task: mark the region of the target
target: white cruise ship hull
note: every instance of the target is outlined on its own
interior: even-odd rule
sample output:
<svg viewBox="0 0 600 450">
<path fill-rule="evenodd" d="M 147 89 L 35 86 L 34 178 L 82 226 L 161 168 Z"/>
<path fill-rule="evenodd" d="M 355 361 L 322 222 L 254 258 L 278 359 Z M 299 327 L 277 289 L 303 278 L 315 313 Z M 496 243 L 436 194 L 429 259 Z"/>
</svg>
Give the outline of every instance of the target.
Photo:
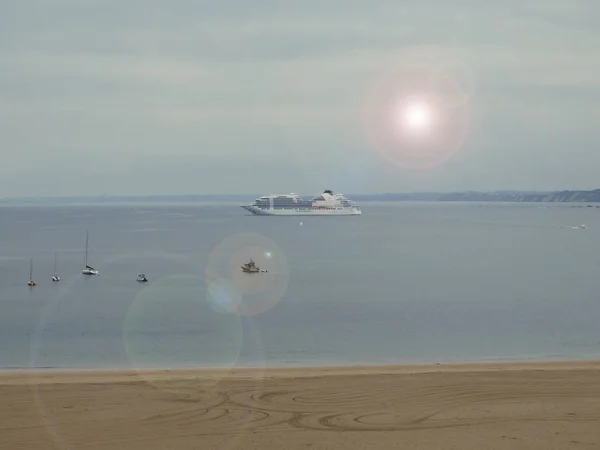
<svg viewBox="0 0 600 450">
<path fill-rule="evenodd" d="M 361 215 L 362 211 L 357 208 L 346 208 L 324 209 L 303 209 L 281 208 L 272 208 L 274 209 L 261 208 L 251 205 L 244 205 L 241 207 L 255 215 L 276 216 L 330 216 L 334 215 L 338 216 L 357 215 Z"/>
</svg>

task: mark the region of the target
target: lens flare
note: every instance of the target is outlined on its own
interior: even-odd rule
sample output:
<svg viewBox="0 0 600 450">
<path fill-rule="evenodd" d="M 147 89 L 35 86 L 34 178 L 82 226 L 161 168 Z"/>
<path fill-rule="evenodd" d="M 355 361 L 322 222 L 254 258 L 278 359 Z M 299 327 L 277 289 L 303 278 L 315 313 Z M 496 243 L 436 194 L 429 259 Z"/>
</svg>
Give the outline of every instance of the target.
<svg viewBox="0 0 600 450">
<path fill-rule="evenodd" d="M 228 308 L 235 307 L 238 314 L 245 316 L 250 316 L 263 313 L 272 308 L 283 298 L 289 279 L 289 274 L 287 260 L 283 251 L 271 239 L 256 233 L 240 233 L 227 238 L 216 246 L 209 257 L 209 261 L 205 273 L 205 279 L 208 286 L 219 285 L 215 289 L 221 292 L 221 296 L 236 296 L 236 300 L 227 300 Z M 251 258 L 261 272 L 253 273 L 247 273 L 243 271 L 241 266 L 247 263 Z"/>
<path fill-rule="evenodd" d="M 220 446 L 225 449 L 238 449 L 243 429 L 263 416 L 255 414 L 233 411 L 221 406 L 223 398 L 222 388 L 225 380 L 235 377 L 253 378 L 253 384 L 260 390 L 265 363 L 264 348 L 258 332 L 250 322 L 246 336 L 243 320 L 252 321 L 231 313 L 232 305 L 241 294 L 237 288 L 226 280 L 218 280 L 214 285 L 206 287 L 204 280 L 196 275 L 198 268 L 185 257 L 147 252 L 140 255 L 121 254 L 98 262 L 105 277 L 92 279 L 82 276 L 79 269 L 61 271 L 62 282 L 49 285 L 45 295 L 53 295 L 45 301 L 30 342 L 29 368 L 50 367 L 60 361 L 61 366 L 82 368 L 97 367 L 105 361 L 114 361 L 115 353 L 125 359 L 119 368 L 129 365 L 137 371 L 137 376 L 131 376 L 131 381 L 140 379 L 163 393 L 182 401 L 200 403 L 211 412 L 206 414 L 193 412 L 194 424 L 212 420 L 217 414 L 230 432 Z M 30 384 L 33 401 L 41 424 L 56 448 L 71 449 L 78 445 L 56 412 L 64 407 L 54 389 L 48 389 L 42 373 L 32 370 L 23 381 Z M 82 314 L 90 314 L 90 308 L 96 308 L 100 314 L 112 313 L 106 319 L 115 327 L 104 330 L 102 335 L 123 331 L 123 341 L 107 339 L 104 346 L 98 346 L 96 337 L 86 353 L 64 352 L 63 339 L 78 341 L 85 333 L 96 334 L 100 329 L 89 329 L 89 323 L 81 320 Z M 208 369 L 181 374 L 176 371 L 150 371 L 144 370 L 204 366 Z M 243 346 L 248 347 L 246 358 L 254 368 L 237 373 Z M 106 293 L 103 302 L 91 302 L 87 295 L 92 289 Z M 135 277 L 138 271 L 148 271 L 149 283 L 136 283 Z M 136 401 L 124 397 L 124 401 Z"/>
<path fill-rule="evenodd" d="M 231 280 L 223 278 L 218 278 L 210 283 L 208 286 L 207 300 L 214 311 L 226 314 L 236 314 L 240 306 L 242 299 L 242 293 Z"/>
<path fill-rule="evenodd" d="M 123 254 L 99 260 L 97 264 L 101 267 L 104 277 L 100 278 L 83 276 L 77 266 L 70 271 L 61 270 L 61 283 L 52 283 L 45 295 L 50 296 L 44 300 L 44 305 L 32 334 L 29 351 L 29 367 L 34 368 L 54 366 L 80 368 L 96 368 L 102 365 L 105 369 L 107 360 L 118 364 L 120 369 L 127 366 L 127 359 L 119 363 L 117 358 L 124 358 L 120 344 L 109 339 L 106 346 L 93 345 L 98 340 L 81 339 L 90 331 L 88 322 L 79 320 L 83 316 L 90 313 L 90 308 L 96 308 L 104 314 L 107 307 L 103 302 L 90 302 L 89 294 L 95 291 L 98 296 L 102 292 L 107 294 L 106 299 L 112 303 L 107 309 L 112 312 L 108 324 L 115 326 L 106 333 L 121 332 L 123 324 L 121 314 L 125 314 L 129 305 L 144 286 L 134 280 L 138 269 L 143 268 L 156 275 L 159 269 L 172 271 L 189 272 L 197 271 L 187 259 L 174 255 L 148 252 L 142 255 Z M 69 441 L 69 433 L 63 433 L 62 423 L 52 414 L 56 409 L 56 397 L 43 386 L 44 379 L 39 377 L 36 370 L 31 370 L 28 377 L 35 406 L 45 430 L 58 448 L 64 449 L 73 448 L 74 444 Z M 65 352 L 62 341 L 82 342 L 74 347 L 75 352 Z M 150 276 L 151 283 L 155 277 Z M 92 330 L 91 334 L 98 332 Z"/>
</svg>

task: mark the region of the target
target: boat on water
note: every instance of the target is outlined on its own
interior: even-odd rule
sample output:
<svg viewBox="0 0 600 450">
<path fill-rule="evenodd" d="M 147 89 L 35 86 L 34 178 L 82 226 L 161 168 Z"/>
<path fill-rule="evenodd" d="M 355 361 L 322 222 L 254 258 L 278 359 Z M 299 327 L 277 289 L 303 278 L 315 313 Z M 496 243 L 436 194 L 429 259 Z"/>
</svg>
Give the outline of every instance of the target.
<svg viewBox="0 0 600 450">
<path fill-rule="evenodd" d="M 87 275 L 97 275 L 99 274 L 98 270 L 97 270 L 92 267 L 88 265 L 88 257 L 89 235 L 89 231 L 86 231 L 86 240 L 85 253 L 85 257 L 84 261 L 85 267 L 82 271 L 82 274 Z"/>
<path fill-rule="evenodd" d="M 57 253 L 55 253 L 54 262 L 54 267 L 52 279 L 53 282 L 59 282 L 61 278 L 60 277 L 57 273 Z"/>
<path fill-rule="evenodd" d="M 278 215 L 282 216 L 299 215 L 303 216 L 312 215 L 362 215 L 361 208 L 349 200 L 340 193 L 335 193 L 331 190 L 325 190 L 323 193 L 311 199 L 303 199 L 298 195 L 293 193 L 289 194 L 275 194 L 263 196 L 257 199 L 251 205 L 241 205 L 241 207 L 255 215 L 268 215 L 273 216 Z"/>
<path fill-rule="evenodd" d="M 259 268 L 251 258 L 248 263 L 242 265 L 241 267 L 243 272 L 248 273 L 252 273 L 267 272 L 267 270 Z"/>
<path fill-rule="evenodd" d="M 33 258 L 30 258 L 30 271 L 29 280 L 27 284 L 31 287 L 36 286 L 36 283 L 37 282 L 33 281 Z"/>
<path fill-rule="evenodd" d="M 148 280 L 145 274 L 143 273 L 141 273 L 137 276 L 136 281 L 141 282 L 148 282 Z"/>
</svg>

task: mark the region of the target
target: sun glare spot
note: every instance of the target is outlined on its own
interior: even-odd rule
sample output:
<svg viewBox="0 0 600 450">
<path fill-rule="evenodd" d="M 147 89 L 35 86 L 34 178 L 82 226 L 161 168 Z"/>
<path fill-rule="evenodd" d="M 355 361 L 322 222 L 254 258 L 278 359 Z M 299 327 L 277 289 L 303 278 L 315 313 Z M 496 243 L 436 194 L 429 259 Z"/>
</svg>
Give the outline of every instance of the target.
<svg viewBox="0 0 600 450">
<path fill-rule="evenodd" d="M 407 105 L 404 111 L 403 117 L 404 121 L 410 128 L 419 129 L 425 128 L 431 125 L 432 119 L 432 114 L 430 110 L 427 105 L 419 103 L 415 103 Z"/>
<path fill-rule="evenodd" d="M 365 104 L 364 119 L 368 140 L 375 150 L 387 161 L 400 167 L 419 169 L 434 167 L 446 161 L 454 155 L 464 143 L 469 127 L 470 112 L 469 96 L 449 73 L 435 61 L 420 61 L 420 56 L 416 54 L 416 60 L 412 61 L 408 58 L 399 68 L 381 77 L 371 91 Z"/>
</svg>

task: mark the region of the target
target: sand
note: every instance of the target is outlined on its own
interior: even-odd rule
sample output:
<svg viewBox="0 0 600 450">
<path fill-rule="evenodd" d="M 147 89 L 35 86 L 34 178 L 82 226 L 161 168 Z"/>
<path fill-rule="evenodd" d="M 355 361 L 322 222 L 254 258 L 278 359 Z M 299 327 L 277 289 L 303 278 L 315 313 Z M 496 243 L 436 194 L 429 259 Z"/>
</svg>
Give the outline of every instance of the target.
<svg viewBox="0 0 600 450">
<path fill-rule="evenodd" d="M 5 372 L 0 374 L 0 449 L 262 449 L 370 449 L 512 449 L 536 450 L 600 448 L 600 362 L 564 363 L 525 363 L 380 367 L 276 368 L 264 370 L 259 369 L 126 372 L 55 372 L 41 373 Z"/>
</svg>

